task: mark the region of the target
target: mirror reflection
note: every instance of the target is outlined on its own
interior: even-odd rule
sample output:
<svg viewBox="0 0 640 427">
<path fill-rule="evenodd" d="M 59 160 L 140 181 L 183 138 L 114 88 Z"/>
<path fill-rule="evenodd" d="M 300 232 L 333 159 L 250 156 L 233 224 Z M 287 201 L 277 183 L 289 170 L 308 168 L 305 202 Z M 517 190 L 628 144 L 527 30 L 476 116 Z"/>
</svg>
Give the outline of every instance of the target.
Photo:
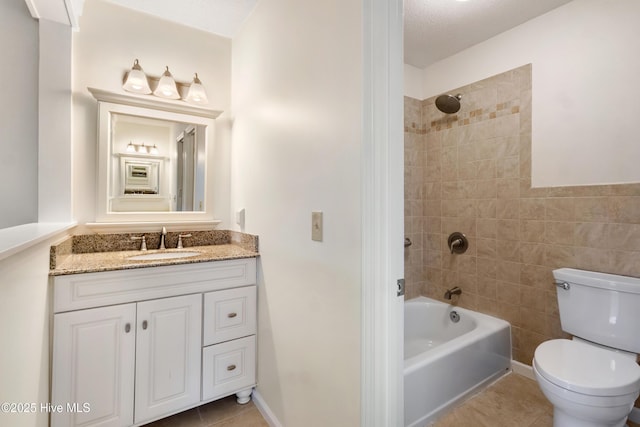
<svg viewBox="0 0 640 427">
<path fill-rule="evenodd" d="M 206 126 L 201 124 L 179 122 L 112 112 L 111 117 L 110 148 L 111 155 L 109 168 L 111 193 L 109 211 L 114 212 L 180 212 L 203 211 L 205 202 Z"/>
</svg>

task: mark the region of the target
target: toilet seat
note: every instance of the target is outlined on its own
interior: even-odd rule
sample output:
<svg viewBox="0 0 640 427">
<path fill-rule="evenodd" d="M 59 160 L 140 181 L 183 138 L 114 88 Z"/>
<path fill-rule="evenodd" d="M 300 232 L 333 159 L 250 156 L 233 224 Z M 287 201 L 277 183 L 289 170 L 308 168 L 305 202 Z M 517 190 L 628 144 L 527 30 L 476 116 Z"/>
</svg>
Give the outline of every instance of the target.
<svg viewBox="0 0 640 427">
<path fill-rule="evenodd" d="M 557 339 L 544 342 L 537 347 L 533 361 L 538 373 L 551 383 L 566 390 L 592 396 L 619 396 L 638 392 L 640 388 L 640 367 L 628 357 L 609 350 L 602 349 L 585 343 L 563 339 Z"/>
</svg>

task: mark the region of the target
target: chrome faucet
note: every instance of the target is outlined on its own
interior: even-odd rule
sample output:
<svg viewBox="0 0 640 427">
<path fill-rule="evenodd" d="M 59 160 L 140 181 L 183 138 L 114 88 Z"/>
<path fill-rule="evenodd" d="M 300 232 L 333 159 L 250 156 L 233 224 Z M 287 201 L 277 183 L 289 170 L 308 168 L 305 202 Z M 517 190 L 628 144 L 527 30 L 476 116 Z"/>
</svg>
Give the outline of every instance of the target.
<svg viewBox="0 0 640 427">
<path fill-rule="evenodd" d="M 462 291 L 460 287 L 459 289 L 457 286 L 447 290 L 445 293 L 444 298 L 451 301 L 452 295 L 461 295 Z"/>
<path fill-rule="evenodd" d="M 162 250 L 166 249 L 165 243 L 167 231 L 166 232 L 166 227 L 163 226 L 162 231 L 160 238 L 160 242 L 159 249 Z"/>
</svg>

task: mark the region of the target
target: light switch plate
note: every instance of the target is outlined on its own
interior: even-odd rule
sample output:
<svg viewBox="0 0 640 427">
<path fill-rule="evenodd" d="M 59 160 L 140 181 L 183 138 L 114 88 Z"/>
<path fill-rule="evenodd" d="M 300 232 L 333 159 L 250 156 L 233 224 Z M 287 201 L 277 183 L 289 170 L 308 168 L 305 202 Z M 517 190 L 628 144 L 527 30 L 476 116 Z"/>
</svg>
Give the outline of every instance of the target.
<svg viewBox="0 0 640 427">
<path fill-rule="evenodd" d="M 242 228 L 244 228 L 245 222 L 245 209 L 243 208 L 236 212 L 236 223 Z"/>
<path fill-rule="evenodd" d="M 321 242 L 323 239 L 323 213 L 320 211 L 313 211 L 312 214 L 312 229 L 311 236 L 312 240 Z"/>
</svg>

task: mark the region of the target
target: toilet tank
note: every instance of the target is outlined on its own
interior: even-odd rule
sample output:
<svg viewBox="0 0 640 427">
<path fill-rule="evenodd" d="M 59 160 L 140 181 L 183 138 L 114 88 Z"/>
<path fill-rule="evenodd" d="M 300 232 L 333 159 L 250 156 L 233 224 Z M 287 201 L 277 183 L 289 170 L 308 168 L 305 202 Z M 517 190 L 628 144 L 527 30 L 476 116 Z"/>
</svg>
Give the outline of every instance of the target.
<svg viewBox="0 0 640 427">
<path fill-rule="evenodd" d="M 554 277 L 557 287 L 557 295 L 562 329 L 566 332 L 581 338 L 610 347 L 640 354 L 640 279 L 631 277 L 566 268 L 553 270 Z"/>
</svg>

